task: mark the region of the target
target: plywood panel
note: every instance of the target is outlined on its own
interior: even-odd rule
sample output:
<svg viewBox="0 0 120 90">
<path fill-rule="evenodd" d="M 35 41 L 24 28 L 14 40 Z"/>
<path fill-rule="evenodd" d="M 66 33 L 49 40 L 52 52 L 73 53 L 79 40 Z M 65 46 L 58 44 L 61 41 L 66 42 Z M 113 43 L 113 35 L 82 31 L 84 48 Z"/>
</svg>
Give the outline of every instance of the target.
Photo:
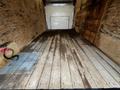
<svg viewBox="0 0 120 90">
<path fill-rule="evenodd" d="M 21 49 L 26 45 L 29 43 L 39 35 L 43 32 L 45 31 L 45 21 L 44 14 L 42 8 L 43 10 L 43 6 L 41 0 L 39 1 L 41 2 L 37 2 L 32 0 L 3 0 L 1 1 L 0 2 L 0 20 L 1 18 L 0 23 L 0 45 L 1 45 L 6 42 L 15 42 L 18 46 L 19 49 Z"/>
</svg>

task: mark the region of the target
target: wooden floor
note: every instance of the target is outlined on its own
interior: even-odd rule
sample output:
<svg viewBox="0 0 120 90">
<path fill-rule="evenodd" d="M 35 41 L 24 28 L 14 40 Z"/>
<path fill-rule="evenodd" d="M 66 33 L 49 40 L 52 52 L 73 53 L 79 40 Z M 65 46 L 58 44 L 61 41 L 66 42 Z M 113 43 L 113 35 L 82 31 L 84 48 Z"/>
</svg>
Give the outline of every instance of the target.
<svg viewBox="0 0 120 90">
<path fill-rule="evenodd" d="M 45 89 L 51 88 L 49 89 L 69 88 L 67 89 L 76 88 L 114 88 L 112 87 L 120 88 L 120 67 L 106 56 L 99 50 L 93 46 L 83 41 L 77 34 L 66 31 L 60 31 L 56 32 L 47 32 L 42 35 L 35 40 L 20 53 L 20 57 L 17 61 L 15 60 L 11 62 L 5 67 L 2 69 L 0 69 L 0 88 L 5 89 L 34 89 L 38 88 Z"/>
</svg>

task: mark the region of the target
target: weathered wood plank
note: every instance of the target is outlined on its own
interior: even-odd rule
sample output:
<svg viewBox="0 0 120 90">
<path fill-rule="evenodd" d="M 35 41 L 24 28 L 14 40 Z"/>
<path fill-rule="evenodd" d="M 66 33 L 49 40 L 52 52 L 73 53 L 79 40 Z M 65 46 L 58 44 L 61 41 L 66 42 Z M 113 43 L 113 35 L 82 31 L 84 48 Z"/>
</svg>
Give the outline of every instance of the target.
<svg viewBox="0 0 120 90">
<path fill-rule="evenodd" d="M 22 59 L 17 62 L 17 64 L 15 63 L 15 65 L 12 66 L 12 68 L 9 68 L 10 70 L 9 70 L 9 73 L 13 68 L 15 72 L 13 72 L 10 74 L 11 76 L 9 76 L 9 78 L 6 80 L 6 82 L 4 82 L 4 85 L 1 86 L 1 88 L 12 88 L 12 86 L 14 86 L 15 83 L 16 81 L 16 78 L 19 80 L 21 78 L 22 75 L 20 76 L 17 73 L 23 67 L 27 59 L 28 61 L 32 59 L 34 60 L 36 59 L 35 55 L 32 55 L 32 54 L 34 54 L 34 51 L 31 52 L 31 55 L 29 53 L 25 59 L 25 56 L 23 56 L 24 57 L 24 59 Z M 36 47 L 34 47 L 34 50 L 35 50 Z M 24 73 L 23 74 L 25 73 L 24 69 L 23 69 Z M 6 86 L 7 83 L 7 86 Z M 37 41 L 38 42 L 38 41 Z M 39 44 L 39 43 L 38 44 Z M 18 76 L 19 76 L 19 77 Z"/>
<path fill-rule="evenodd" d="M 120 77 L 119 73 L 114 70 L 108 63 L 104 61 L 104 59 L 99 56 L 90 46 L 86 46 L 88 49 L 93 55 L 94 57 L 95 55 L 95 57 L 100 64 L 105 68 L 108 73 L 109 71 L 109 73 L 120 85 Z"/>
<path fill-rule="evenodd" d="M 52 70 L 51 74 L 51 78 L 49 86 L 49 89 L 60 89 L 60 34 L 59 36 L 58 34 L 56 38 L 58 39 L 56 39 L 57 43 L 55 47 L 56 49 L 54 58 Z"/>
<path fill-rule="evenodd" d="M 105 69 L 102 65 L 101 67 L 101 64 L 98 62 L 97 61 L 95 57 L 93 56 L 92 55 L 89 51 L 90 50 L 87 50 L 86 46 L 81 46 L 81 47 L 86 53 L 90 59 L 92 63 L 93 63 L 96 68 L 100 73 L 106 82 L 107 83 L 111 86 L 109 87 L 119 87 L 119 85 L 113 78 Z"/>
<path fill-rule="evenodd" d="M 30 78 L 35 69 L 36 65 L 38 61 L 37 61 L 35 65 L 32 70 L 28 73 L 24 75 L 23 74 L 19 81 L 17 81 L 17 82 L 14 86 L 13 88 L 18 89 L 24 89 Z M 41 44 L 41 47 L 39 44 L 39 50 L 38 48 L 39 55 L 37 59 L 39 59 L 42 55 L 44 51 L 45 47 L 46 48 L 48 41 L 47 39 L 46 41 L 43 41 L 45 42 Z"/>
<path fill-rule="evenodd" d="M 61 59 L 61 88 L 72 88 L 72 83 L 71 76 L 69 68 L 66 54 L 67 50 L 65 40 L 61 34 L 61 41 L 60 45 Z"/>
<path fill-rule="evenodd" d="M 45 49 L 45 50 L 43 54 L 39 59 L 38 64 L 37 63 L 36 68 L 30 78 L 25 88 L 28 89 L 33 89 L 37 88 L 38 83 L 43 69 L 45 64 L 47 55 L 48 55 L 49 51 L 52 41 L 53 37 L 50 37 L 49 42 L 46 48 Z"/>
<path fill-rule="evenodd" d="M 46 58 L 46 62 L 44 67 L 43 70 L 42 74 L 41 74 L 37 88 L 40 89 L 48 89 L 49 87 L 50 78 L 51 78 L 52 67 L 54 59 L 55 52 L 56 46 L 55 48 L 56 42 L 56 36 L 54 36 L 53 39 L 52 43 L 49 50 L 48 56 Z"/>
<path fill-rule="evenodd" d="M 94 64 L 90 61 L 91 57 L 90 59 L 91 56 L 89 54 L 89 57 L 87 51 L 85 51 L 81 48 L 80 47 L 84 46 L 88 46 L 86 45 L 80 45 L 78 40 L 75 42 L 77 43 L 80 49 L 80 53 L 84 55 L 80 56 L 83 57 L 86 65 L 87 67 L 86 68 L 88 69 L 92 76 L 94 76 L 93 79 L 95 82 L 98 88 L 104 87 L 105 88 L 109 87 L 109 84 L 106 84 L 106 82 L 103 78 L 102 75 L 100 75 L 99 71 L 95 68 Z M 101 84 L 101 82 L 102 82 L 102 83 Z"/>
<path fill-rule="evenodd" d="M 91 88 L 89 87 L 93 88 L 97 88 L 98 87 L 94 79 L 95 77 L 95 76 L 91 74 L 94 73 L 90 71 L 92 71 L 92 69 L 87 67 L 87 64 L 85 60 L 88 59 L 84 53 L 84 52 L 81 51 L 80 47 L 76 44 L 74 40 L 72 40 L 74 46 L 75 46 L 73 50 L 74 56 L 76 58 L 76 62 L 79 69 L 79 72 L 82 78 L 84 85 L 86 88 Z"/>
<path fill-rule="evenodd" d="M 3 89 L 58 89 L 65 88 L 63 89 L 80 88 L 107 88 L 120 87 L 120 68 L 117 64 L 112 61 L 100 51 L 96 48 L 85 42 L 77 35 L 72 37 L 72 33 L 64 32 L 66 33 L 60 32 L 46 32 L 46 34 L 45 34 L 32 43 L 27 47 L 25 48 L 29 51 L 23 51 L 20 55 L 20 60 L 11 62 L 8 65 L 5 69 L 5 71 L 1 69 L 0 70 L 0 88 Z M 25 52 L 26 54 L 23 53 Z"/>
<path fill-rule="evenodd" d="M 120 66 L 119 66 L 109 58 L 105 55 L 99 50 L 96 48 L 92 46 L 90 47 L 93 48 L 98 55 L 102 57 L 100 58 L 102 58 L 112 67 L 120 74 Z"/>
<path fill-rule="evenodd" d="M 66 54 L 69 66 L 71 75 L 72 82 L 72 86 L 75 88 L 84 88 L 83 82 L 81 77 L 78 71 L 78 68 L 76 64 L 74 59 L 76 59 L 72 56 L 74 55 L 71 50 L 73 47 L 70 41 L 72 39 L 68 38 L 68 35 L 65 36 L 66 39 L 65 40 L 66 44 L 67 52 Z"/>
<path fill-rule="evenodd" d="M 100 66 L 101 64 L 99 62 L 97 62 L 97 60 L 99 58 L 95 57 L 89 51 L 88 52 L 86 48 L 88 45 L 80 45 L 81 48 L 82 48 L 83 51 L 86 52 L 86 54 L 89 58 L 91 62 L 93 63 L 97 70 L 99 71 L 98 73 L 100 73 L 104 81 L 105 80 L 108 86 L 109 85 L 109 87 L 113 87 L 114 85 L 113 82 L 111 80 L 114 80 L 105 69 L 103 66 Z M 111 80 L 109 79 L 109 80 L 106 80 L 105 76 L 108 74 L 108 76 L 111 78 Z M 106 75 L 103 75 L 102 73 L 104 72 L 107 73 Z M 115 81 L 116 85 L 120 86 Z M 97 63 L 99 64 L 100 68 L 98 67 Z M 80 42 L 77 39 L 78 43 Z M 102 70 L 102 69 L 104 69 Z M 97 59 L 96 58 L 97 58 Z M 91 61 L 92 60 L 92 61 Z M 99 69 L 98 68 L 99 68 Z M 100 71 L 99 71 L 100 70 Z M 108 78 L 107 78 L 108 79 Z M 102 80 L 102 79 L 101 80 Z M 112 84 L 111 84 L 112 83 Z M 111 86 L 112 85 L 112 86 Z M 105 87 L 106 87 L 106 86 Z"/>
</svg>

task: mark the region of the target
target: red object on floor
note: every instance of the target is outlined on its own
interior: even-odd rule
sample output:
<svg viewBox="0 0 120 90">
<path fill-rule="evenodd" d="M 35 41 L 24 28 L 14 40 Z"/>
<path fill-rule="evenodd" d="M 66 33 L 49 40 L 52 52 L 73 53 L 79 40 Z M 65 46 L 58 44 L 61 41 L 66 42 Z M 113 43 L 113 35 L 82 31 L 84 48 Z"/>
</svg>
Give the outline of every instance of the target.
<svg viewBox="0 0 120 90">
<path fill-rule="evenodd" d="M 4 53 L 5 51 L 9 51 L 11 49 L 7 48 L 0 48 L 0 53 Z"/>
</svg>

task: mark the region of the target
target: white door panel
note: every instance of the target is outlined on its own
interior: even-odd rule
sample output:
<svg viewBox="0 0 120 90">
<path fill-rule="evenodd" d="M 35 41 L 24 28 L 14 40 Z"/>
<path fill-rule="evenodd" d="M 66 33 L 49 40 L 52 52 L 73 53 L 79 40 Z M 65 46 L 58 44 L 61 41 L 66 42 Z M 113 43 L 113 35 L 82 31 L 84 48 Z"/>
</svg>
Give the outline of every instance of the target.
<svg viewBox="0 0 120 90">
<path fill-rule="evenodd" d="M 51 29 L 69 29 L 69 17 L 65 16 L 67 17 L 55 16 L 51 16 Z"/>
</svg>

